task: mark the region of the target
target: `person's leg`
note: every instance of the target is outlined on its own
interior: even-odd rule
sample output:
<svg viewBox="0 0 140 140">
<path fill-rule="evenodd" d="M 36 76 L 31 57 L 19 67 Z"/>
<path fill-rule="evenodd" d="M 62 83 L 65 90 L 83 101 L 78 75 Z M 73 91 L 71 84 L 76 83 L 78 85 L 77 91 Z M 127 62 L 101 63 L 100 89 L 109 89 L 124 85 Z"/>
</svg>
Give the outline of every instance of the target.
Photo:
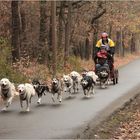
<svg viewBox="0 0 140 140">
<path fill-rule="evenodd" d="M 100 69 L 101 65 L 100 64 L 96 64 L 96 74 Z"/>
<path fill-rule="evenodd" d="M 106 62 L 104 65 L 105 69 L 106 67 L 109 72 L 109 66 Z"/>
</svg>

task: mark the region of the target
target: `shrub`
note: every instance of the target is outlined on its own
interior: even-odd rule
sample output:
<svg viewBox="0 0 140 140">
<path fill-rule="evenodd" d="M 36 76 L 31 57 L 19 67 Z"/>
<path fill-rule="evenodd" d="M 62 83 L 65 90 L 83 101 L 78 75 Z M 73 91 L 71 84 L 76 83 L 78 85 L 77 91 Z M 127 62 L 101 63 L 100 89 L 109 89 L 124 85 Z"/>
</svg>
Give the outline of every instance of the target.
<svg viewBox="0 0 140 140">
<path fill-rule="evenodd" d="M 9 79 L 10 79 L 10 81 L 18 83 L 19 82 L 21 82 L 26 81 L 26 77 L 22 75 L 23 74 L 16 72 L 18 71 L 13 70 L 12 65 L 12 59 L 10 45 L 7 39 L 6 39 L 2 37 L 0 37 L 0 53 L 1 51 L 0 60 L 0 78 L 4 78 L 5 77 Z"/>
</svg>

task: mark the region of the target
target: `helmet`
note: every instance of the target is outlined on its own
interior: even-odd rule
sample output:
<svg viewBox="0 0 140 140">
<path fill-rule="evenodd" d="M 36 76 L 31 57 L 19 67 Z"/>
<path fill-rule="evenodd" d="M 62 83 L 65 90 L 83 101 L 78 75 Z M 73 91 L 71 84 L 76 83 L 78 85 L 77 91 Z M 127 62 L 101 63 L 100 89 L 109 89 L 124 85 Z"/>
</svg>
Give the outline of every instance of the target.
<svg viewBox="0 0 140 140">
<path fill-rule="evenodd" d="M 101 35 L 101 38 L 107 38 L 108 36 L 109 35 L 105 32 L 104 31 Z"/>
</svg>

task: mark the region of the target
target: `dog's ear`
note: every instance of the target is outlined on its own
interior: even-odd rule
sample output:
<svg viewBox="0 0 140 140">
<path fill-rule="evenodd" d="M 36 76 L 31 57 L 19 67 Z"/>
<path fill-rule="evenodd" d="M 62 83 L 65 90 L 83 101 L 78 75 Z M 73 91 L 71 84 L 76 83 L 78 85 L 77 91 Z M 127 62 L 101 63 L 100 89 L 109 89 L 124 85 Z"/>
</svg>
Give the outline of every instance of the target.
<svg viewBox="0 0 140 140">
<path fill-rule="evenodd" d="M 54 79 L 54 76 L 52 76 L 51 81 Z"/>
<path fill-rule="evenodd" d="M 59 81 L 59 80 L 58 76 L 56 79 Z"/>
</svg>

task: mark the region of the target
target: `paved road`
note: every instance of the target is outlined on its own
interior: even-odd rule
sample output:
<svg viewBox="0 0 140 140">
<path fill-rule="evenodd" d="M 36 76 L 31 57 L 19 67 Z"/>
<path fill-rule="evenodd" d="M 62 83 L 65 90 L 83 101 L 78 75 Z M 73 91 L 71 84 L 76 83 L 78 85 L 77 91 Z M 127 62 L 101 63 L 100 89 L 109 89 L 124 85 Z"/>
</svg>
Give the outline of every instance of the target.
<svg viewBox="0 0 140 140">
<path fill-rule="evenodd" d="M 44 96 L 43 100 L 43 104 L 38 106 L 36 103 L 37 98 L 34 99 L 32 104 L 30 113 L 24 113 L 20 112 L 20 108 L 19 101 L 16 101 L 10 106 L 9 111 L 0 113 L 0 138 L 2 139 L 6 138 L 15 139 L 19 139 L 23 138 L 34 139 L 58 138 L 72 138 L 72 134 L 78 134 L 82 130 L 84 130 L 88 122 L 92 120 L 96 120 L 100 119 L 100 115 L 102 111 L 102 116 L 108 112 L 110 112 L 114 109 L 120 105 L 120 101 L 124 102 L 127 98 L 124 97 L 132 96 L 136 92 L 132 92 L 134 88 L 138 88 L 140 84 L 140 60 L 137 60 L 124 67 L 119 70 L 120 73 L 119 84 L 114 86 L 112 85 L 108 88 L 103 90 L 96 87 L 96 94 L 92 98 L 88 99 L 83 97 L 83 92 L 76 94 L 70 99 L 67 94 L 61 105 L 60 103 L 53 104 L 51 100 L 51 95 Z"/>
</svg>

